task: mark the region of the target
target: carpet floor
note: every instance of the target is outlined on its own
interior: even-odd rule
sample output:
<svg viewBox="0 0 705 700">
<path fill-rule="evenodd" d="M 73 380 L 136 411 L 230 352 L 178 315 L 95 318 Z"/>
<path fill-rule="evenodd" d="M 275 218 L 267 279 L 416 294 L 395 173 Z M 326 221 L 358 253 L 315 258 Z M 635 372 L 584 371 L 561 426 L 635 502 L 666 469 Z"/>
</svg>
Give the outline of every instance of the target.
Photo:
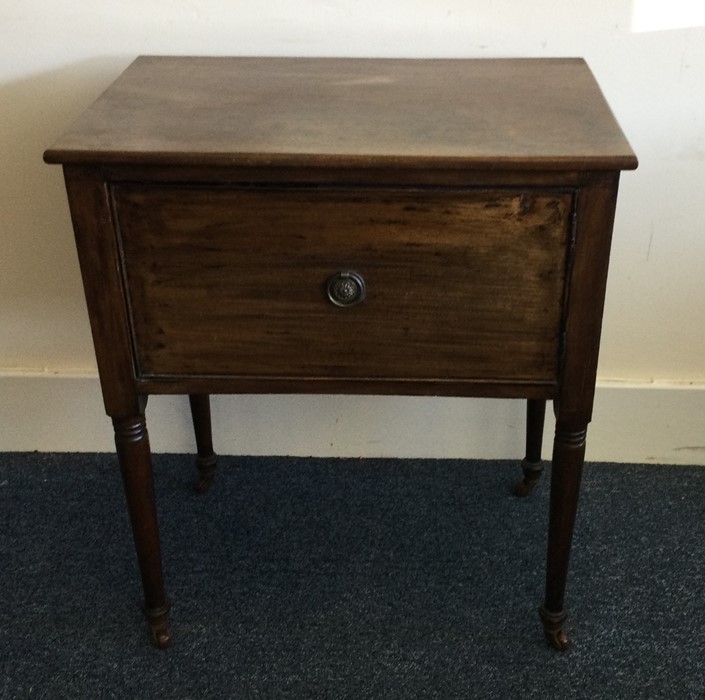
<svg viewBox="0 0 705 700">
<path fill-rule="evenodd" d="M 536 611 L 543 593 L 549 474 L 531 497 L 519 500 L 510 494 L 519 466 L 511 461 L 221 457 L 213 490 L 200 496 L 190 488 L 195 474 L 191 455 L 156 455 L 154 462 L 165 574 L 172 604 L 173 647 L 161 652 L 149 646 L 140 610 L 141 589 L 115 456 L 107 454 L 0 453 L 0 698 L 291 698 L 352 699 L 441 698 L 705 698 L 705 467 L 586 464 L 567 594 L 572 649 L 561 655 L 546 646 Z"/>
</svg>

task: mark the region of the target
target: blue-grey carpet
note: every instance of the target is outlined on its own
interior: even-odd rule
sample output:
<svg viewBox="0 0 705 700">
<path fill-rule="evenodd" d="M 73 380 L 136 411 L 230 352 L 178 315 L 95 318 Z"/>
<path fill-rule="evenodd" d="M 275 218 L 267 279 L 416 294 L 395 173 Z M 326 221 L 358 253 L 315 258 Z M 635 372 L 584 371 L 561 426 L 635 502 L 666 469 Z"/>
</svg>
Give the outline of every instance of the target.
<svg viewBox="0 0 705 700">
<path fill-rule="evenodd" d="M 510 487 L 519 474 L 516 463 L 499 461 L 264 458 L 221 458 L 212 492 L 201 496 L 190 490 L 195 470 L 188 455 L 156 455 L 155 466 L 166 578 L 172 603 L 173 648 L 161 652 L 149 646 L 139 607 L 141 590 L 115 457 L 101 454 L 0 454 L 0 698 L 405 698 L 701 698 L 705 697 L 705 467 L 586 465 L 568 589 L 569 626 L 574 645 L 565 655 L 552 651 L 544 642 L 536 610 L 543 592 L 548 480 L 528 499 L 514 499 Z"/>
</svg>

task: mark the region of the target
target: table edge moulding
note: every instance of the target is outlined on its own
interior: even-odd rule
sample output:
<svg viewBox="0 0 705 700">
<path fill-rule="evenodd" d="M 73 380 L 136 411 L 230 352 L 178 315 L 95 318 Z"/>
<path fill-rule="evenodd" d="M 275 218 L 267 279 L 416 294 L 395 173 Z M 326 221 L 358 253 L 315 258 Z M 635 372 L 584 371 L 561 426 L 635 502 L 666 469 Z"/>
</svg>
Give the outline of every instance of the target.
<svg viewBox="0 0 705 700">
<path fill-rule="evenodd" d="M 553 401 L 556 423 L 551 475 L 545 599 L 539 611 L 547 641 L 558 650 L 567 648 L 564 598 L 588 427 L 591 419 L 610 246 L 620 171 L 637 168 L 637 160 L 584 60 L 577 58 L 503 59 L 386 59 L 145 56 L 137 58 L 43 155 L 47 163 L 62 164 L 105 406 L 112 423 L 145 597 L 145 610 L 152 642 L 161 649 L 170 645 L 169 604 L 164 585 L 145 409 L 148 394 L 188 394 L 195 431 L 200 492 L 209 488 L 215 473 L 209 395 L 215 393 L 349 393 L 517 398 L 527 400 L 526 455 L 516 495 L 528 495 L 541 474 L 541 443 L 546 401 Z"/>
</svg>

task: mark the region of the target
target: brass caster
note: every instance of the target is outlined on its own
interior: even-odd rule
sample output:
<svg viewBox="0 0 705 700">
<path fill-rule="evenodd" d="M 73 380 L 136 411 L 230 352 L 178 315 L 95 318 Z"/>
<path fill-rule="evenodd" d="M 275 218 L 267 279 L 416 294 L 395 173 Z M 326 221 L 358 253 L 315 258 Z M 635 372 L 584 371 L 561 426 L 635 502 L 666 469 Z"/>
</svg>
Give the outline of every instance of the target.
<svg viewBox="0 0 705 700">
<path fill-rule="evenodd" d="M 210 488 L 213 482 L 214 478 L 214 473 L 209 476 L 200 476 L 194 484 L 193 486 L 194 490 L 198 493 L 203 493 L 207 492 Z"/>
<path fill-rule="evenodd" d="M 543 471 L 542 461 L 534 462 L 530 462 L 524 459 L 521 464 L 523 472 L 523 478 L 515 484 L 514 491 L 514 495 L 518 497 L 526 497 L 535 489 L 539 482 Z"/>
<path fill-rule="evenodd" d="M 156 629 L 150 627 L 150 640 L 155 647 L 159 649 L 165 649 L 171 646 L 172 642 L 171 632 L 168 626 Z"/>
<path fill-rule="evenodd" d="M 538 479 L 532 480 L 527 480 L 525 477 L 517 482 L 514 487 L 514 495 L 521 498 L 525 497 L 531 494 L 537 485 L 538 483 Z"/>
<path fill-rule="evenodd" d="M 558 651 L 566 651 L 571 645 L 571 640 L 563 629 L 563 624 L 566 616 L 564 612 L 556 613 L 552 613 L 541 607 L 539 610 L 539 614 L 543 623 L 544 629 L 544 633 L 547 643 L 554 649 Z"/>
<path fill-rule="evenodd" d="M 216 468 L 217 456 L 214 452 L 209 455 L 204 457 L 200 456 L 195 457 L 198 470 L 198 478 L 194 486 L 194 490 L 198 493 L 204 493 L 208 491 L 214 479 Z"/>
<path fill-rule="evenodd" d="M 149 627 L 149 635 L 152 645 L 159 649 L 165 649 L 171 646 L 172 639 L 168 616 L 170 605 L 168 602 L 164 606 L 154 609 L 145 608 L 145 613 Z"/>
</svg>

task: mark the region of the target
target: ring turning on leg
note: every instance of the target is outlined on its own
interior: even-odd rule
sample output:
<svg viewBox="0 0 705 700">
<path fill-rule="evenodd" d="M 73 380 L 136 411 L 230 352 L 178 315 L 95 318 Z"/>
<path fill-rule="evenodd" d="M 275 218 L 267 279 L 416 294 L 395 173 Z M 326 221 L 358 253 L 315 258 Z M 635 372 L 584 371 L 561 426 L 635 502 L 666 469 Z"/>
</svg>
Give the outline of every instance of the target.
<svg viewBox="0 0 705 700">
<path fill-rule="evenodd" d="M 149 624 L 151 641 L 159 648 L 166 648 L 171 642 L 168 619 L 169 605 L 165 591 L 163 578 L 149 441 L 144 415 L 113 418 L 117 450 L 144 592 L 144 610 Z"/>
</svg>

